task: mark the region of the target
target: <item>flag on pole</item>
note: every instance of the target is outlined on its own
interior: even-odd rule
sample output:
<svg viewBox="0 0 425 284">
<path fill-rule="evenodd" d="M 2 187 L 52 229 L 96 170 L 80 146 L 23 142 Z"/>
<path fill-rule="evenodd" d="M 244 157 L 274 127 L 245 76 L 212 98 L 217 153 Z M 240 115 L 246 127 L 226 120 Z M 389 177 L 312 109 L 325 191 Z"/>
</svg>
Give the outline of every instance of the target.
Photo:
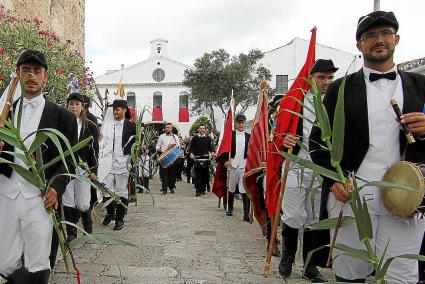
<svg viewBox="0 0 425 284">
<path fill-rule="evenodd" d="M 218 198 L 222 198 L 226 194 L 227 188 L 226 182 L 227 180 L 227 170 L 224 165 L 227 160 L 228 156 L 231 151 L 232 140 L 233 122 L 233 91 L 230 105 L 226 119 L 222 138 L 217 152 L 216 159 L 216 171 L 214 177 L 212 192 L 215 193 Z"/>
<path fill-rule="evenodd" d="M 263 201 L 264 199 L 262 186 L 260 187 L 258 183 L 258 178 L 264 174 L 267 158 L 267 143 L 269 134 L 268 131 L 268 109 L 266 93 L 267 89 L 267 83 L 263 80 L 261 87 L 261 92 L 259 95 L 257 102 L 257 110 L 248 144 L 247 156 L 247 160 L 245 169 L 244 180 L 245 189 L 252 203 L 254 215 L 261 227 L 264 235 L 265 231 L 267 215 L 263 207 Z"/>
<path fill-rule="evenodd" d="M 281 184 L 280 180 L 281 174 L 281 166 L 284 158 L 276 152 L 283 151 L 283 144 L 284 136 L 289 133 L 295 136 L 298 124 L 299 116 L 292 113 L 286 110 L 298 113 L 300 114 L 301 106 L 297 101 L 303 101 L 304 92 L 309 91 L 311 86 L 305 79 L 307 78 L 311 69 L 315 61 L 316 27 L 311 30 L 312 33 L 306 60 L 304 65 L 291 87 L 279 104 L 277 118 L 276 127 L 274 131 L 272 131 L 272 141 L 269 142 L 268 149 L 267 163 L 266 180 L 266 206 L 270 217 L 275 216 Z"/>
</svg>

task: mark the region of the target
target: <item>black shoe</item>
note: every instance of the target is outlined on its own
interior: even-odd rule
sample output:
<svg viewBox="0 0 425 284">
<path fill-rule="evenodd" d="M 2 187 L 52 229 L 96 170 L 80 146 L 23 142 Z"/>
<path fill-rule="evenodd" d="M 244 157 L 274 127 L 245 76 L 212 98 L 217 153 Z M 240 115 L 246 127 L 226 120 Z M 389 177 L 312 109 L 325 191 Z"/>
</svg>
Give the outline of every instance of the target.
<svg viewBox="0 0 425 284">
<path fill-rule="evenodd" d="M 108 214 L 106 215 L 105 216 L 103 220 L 102 225 L 106 226 L 109 225 L 114 218 Z"/>
<path fill-rule="evenodd" d="M 175 193 L 174 189 L 170 189 L 170 193 L 174 194 Z"/>
<path fill-rule="evenodd" d="M 195 197 L 197 197 L 202 196 L 200 195 L 202 194 L 197 192 L 195 195 Z"/>
<path fill-rule="evenodd" d="M 206 194 L 205 190 L 204 192 L 201 192 L 201 195 L 206 195 Z"/>
<path fill-rule="evenodd" d="M 292 272 L 292 267 L 294 262 L 294 258 L 284 253 L 283 257 L 281 259 L 279 266 L 279 274 L 283 277 L 285 278 L 290 277 L 290 276 Z"/>
<path fill-rule="evenodd" d="M 243 221 L 248 222 L 250 222 L 250 218 L 245 216 L 244 218 L 243 216 Z"/>
<path fill-rule="evenodd" d="M 351 280 L 345 279 L 341 277 L 340 277 L 337 275 L 335 275 L 335 282 L 336 280 L 339 284 L 339 282 L 350 283 L 365 283 L 366 281 L 366 279 L 357 279 Z"/>
<path fill-rule="evenodd" d="M 232 216 L 233 214 L 233 212 L 229 211 L 227 211 L 226 214 L 228 216 Z"/>
<path fill-rule="evenodd" d="M 320 272 L 317 267 L 312 265 L 308 265 L 303 275 L 303 277 L 309 280 L 313 283 L 325 283 L 329 281 L 325 278 L 323 276 Z"/>
<path fill-rule="evenodd" d="M 124 225 L 124 221 L 122 220 L 116 220 L 115 223 L 113 230 L 118 231 L 118 230 L 122 230 Z"/>
<path fill-rule="evenodd" d="M 166 195 L 168 193 L 166 191 L 162 191 L 162 195 Z"/>
</svg>

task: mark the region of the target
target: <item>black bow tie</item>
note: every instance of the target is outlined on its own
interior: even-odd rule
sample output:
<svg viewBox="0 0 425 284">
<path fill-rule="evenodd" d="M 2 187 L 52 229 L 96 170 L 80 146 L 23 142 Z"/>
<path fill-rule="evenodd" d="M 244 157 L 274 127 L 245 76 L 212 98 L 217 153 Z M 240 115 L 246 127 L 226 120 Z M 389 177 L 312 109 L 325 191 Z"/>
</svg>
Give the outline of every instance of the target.
<svg viewBox="0 0 425 284">
<path fill-rule="evenodd" d="M 370 82 L 373 82 L 382 79 L 395 80 L 397 75 L 395 71 L 391 72 L 385 73 L 384 74 L 374 73 L 370 73 L 369 78 Z"/>
</svg>

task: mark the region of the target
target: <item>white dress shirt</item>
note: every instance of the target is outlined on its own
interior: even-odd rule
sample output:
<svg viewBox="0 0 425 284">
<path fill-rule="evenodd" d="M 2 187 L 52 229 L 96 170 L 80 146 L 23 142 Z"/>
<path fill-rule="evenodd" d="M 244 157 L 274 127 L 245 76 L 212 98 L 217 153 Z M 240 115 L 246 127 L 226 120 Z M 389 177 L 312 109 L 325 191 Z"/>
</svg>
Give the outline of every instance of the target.
<svg viewBox="0 0 425 284">
<path fill-rule="evenodd" d="M 158 140 L 156 147 L 156 149 L 162 151 L 160 152 L 165 152 L 168 148 L 170 145 L 175 144 L 179 147 L 180 147 L 179 139 L 178 139 L 177 135 L 173 134 L 169 133 L 171 134 L 162 133 L 164 134 L 161 134 Z"/>
<path fill-rule="evenodd" d="M 237 130 L 235 130 L 235 135 L 236 139 L 235 144 L 236 142 L 236 149 L 234 158 L 232 160 L 232 167 L 235 168 L 245 168 L 246 164 L 246 160 L 244 157 L 246 139 L 245 138 L 245 132 L 241 132 Z"/>
<path fill-rule="evenodd" d="M 403 93 L 401 79 L 399 74 L 397 74 L 396 80 L 381 79 L 374 82 L 369 82 L 369 74 L 374 71 L 364 66 L 363 68 L 366 86 L 369 135 L 369 149 L 360 166 L 356 174 L 359 177 L 368 181 L 380 181 L 389 167 L 401 159 L 400 152 L 399 136 L 400 130 L 399 125 L 396 121 L 396 116 L 390 102 L 390 98 L 396 98 L 401 109 L 403 108 Z M 367 187 L 361 191 L 361 194 L 365 194 L 374 200 L 375 207 L 371 204 L 369 208 L 373 214 L 381 214 L 386 212 L 382 206 L 380 199 L 380 193 L 378 187 Z M 397 71 L 396 66 L 387 72 Z"/>
<path fill-rule="evenodd" d="M 123 150 L 122 140 L 123 130 L 124 119 L 123 119 L 119 121 L 114 120 L 114 135 L 113 148 L 112 163 L 111 173 L 118 174 L 128 173 L 127 165 L 127 163 L 129 155 L 124 155 Z"/>
<path fill-rule="evenodd" d="M 39 125 L 45 104 L 45 100 L 42 94 L 30 100 L 24 98 L 22 111 L 20 132 L 23 139 L 32 133 L 38 130 Z M 1 188 L 0 193 L 9 198 L 15 199 L 21 191 L 25 199 L 31 198 L 40 194 L 40 190 L 26 181 L 14 171 L 9 179 L 5 175 L 0 175 L 0 180 Z M 23 142 L 28 149 L 35 139 L 35 133 Z M 28 168 L 23 161 L 16 157 L 14 159 L 14 163 L 19 165 L 26 169 Z M 18 102 L 14 113 L 15 122 L 14 120 L 15 127 L 17 124 L 18 114 L 20 102 Z M 17 153 L 24 153 L 20 150 L 16 148 L 13 150 Z"/>
</svg>

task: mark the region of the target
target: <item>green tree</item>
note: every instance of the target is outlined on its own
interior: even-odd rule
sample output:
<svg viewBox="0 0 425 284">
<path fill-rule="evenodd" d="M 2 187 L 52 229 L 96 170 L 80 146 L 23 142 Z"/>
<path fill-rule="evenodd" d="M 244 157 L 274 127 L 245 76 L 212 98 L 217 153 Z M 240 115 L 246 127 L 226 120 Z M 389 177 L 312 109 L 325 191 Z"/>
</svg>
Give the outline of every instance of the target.
<svg viewBox="0 0 425 284">
<path fill-rule="evenodd" d="M 211 122 L 211 121 L 208 116 L 201 116 L 193 123 L 190 129 L 189 133 L 192 134 L 196 133 L 198 128 L 201 123 L 206 125 L 206 129 L 210 131 L 211 133 L 213 130 L 213 126 Z"/>
<path fill-rule="evenodd" d="M 260 92 L 260 82 L 263 80 L 270 81 L 272 77 L 270 71 L 259 63 L 259 60 L 265 56 L 260 50 L 252 50 L 245 54 L 242 53 L 237 56 L 231 57 L 228 52 L 222 49 L 210 53 L 206 53 L 201 57 L 196 59 L 193 68 L 185 70 L 184 74 L 185 78 L 183 84 L 190 88 L 190 98 L 192 105 L 192 111 L 199 114 L 207 111 L 215 128 L 214 106 L 218 108 L 225 114 L 230 103 L 232 89 L 234 93 L 235 104 L 242 113 L 250 106 L 256 103 L 258 93 Z M 270 98 L 273 94 L 275 90 L 268 88 Z"/>
<path fill-rule="evenodd" d="M 16 70 L 16 63 L 17 59 L 22 52 L 27 49 L 34 49 L 43 51 L 45 53 L 47 62 L 49 67 L 48 71 L 49 75 L 47 84 L 45 90 L 48 94 L 49 100 L 58 103 L 63 103 L 66 99 L 67 93 L 68 77 L 71 72 L 78 77 L 81 92 L 86 94 L 95 87 L 89 69 L 84 66 L 84 59 L 78 51 L 73 50 L 73 45 L 71 41 L 62 42 L 55 33 L 41 28 L 42 21 L 37 18 L 31 19 L 19 19 L 6 11 L 3 5 L 0 5 L 0 96 L 10 81 L 9 75 Z"/>
</svg>

